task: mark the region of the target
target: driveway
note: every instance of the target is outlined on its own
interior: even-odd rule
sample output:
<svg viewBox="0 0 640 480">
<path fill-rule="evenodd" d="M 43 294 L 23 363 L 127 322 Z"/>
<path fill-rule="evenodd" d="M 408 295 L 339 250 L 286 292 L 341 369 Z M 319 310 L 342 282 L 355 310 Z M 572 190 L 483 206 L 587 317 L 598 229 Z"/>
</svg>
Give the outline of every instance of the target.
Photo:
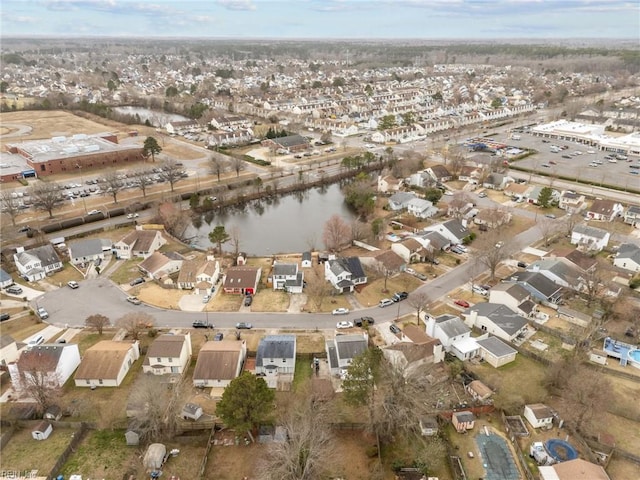
<svg viewBox="0 0 640 480">
<path fill-rule="evenodd" d="M 33 300 L 43 295 L 44 292 L 19 284 L 19 285 L 23 292 L 17 295 L 11 294 L 5 291 L 3 291 L 4 294 L 17 300 L 21 300 L 26 297 L 28 302 L 29 301 Z"/>
<path fill-rule="evenodd" d="M 31 340 L 36 338 L 37 336 L 42 335 L 44 338 L 44 343 L 48 342 L 52 338 L 62 331 L 62 328 L 52 325 L 47 325 L 43 329 L 24 340 L 25 344 L 27 344 Z"/>
<path fill-rule="evenodd" d="M 203 299 L 204 295 L 190 294 L 184 294 L 180 299 L 178 303 L 178 307 L 183 311 L 194 312 L 202 312 L 206 304 L 203 303 Z"/>
</svg>

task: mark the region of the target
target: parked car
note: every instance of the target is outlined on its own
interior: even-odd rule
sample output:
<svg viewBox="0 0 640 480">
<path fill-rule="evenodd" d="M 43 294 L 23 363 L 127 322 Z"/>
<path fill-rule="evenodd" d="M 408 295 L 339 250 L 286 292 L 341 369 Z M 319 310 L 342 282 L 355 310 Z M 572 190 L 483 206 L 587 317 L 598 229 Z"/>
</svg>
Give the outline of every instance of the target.
<svg viewBox="0 0 640 480">
<path fill-rule="evenodd" d="M 545 214 L 545 217 L 551 219 L 556 219 L 556 216 L 553 214 Z"/>
<path fill-rule="evenodd" d="M 142 277 L 138 277 L 130 282 L 130 286 L 135 286 L 140 284 L 145 283 L 145 279 Z"/>
<path fill-rule="evenodd" d="M 473 285 L 472 290 L 473 292 L 483 296 L 488 296 L 488 291 L 478 285 Z"/>
<path fill-rule="evenodd" d="M 485 198 L 487 197 L 487 193 L 483 192 L 480 192 L 478 195 L 479 198 Z"/>
<path fill-rule="evenodd" d="M 464 308 L 469 308 L 470 306 L 470 305 L 467 301 L 460 299 L 456 299 L 455 301 L 454 299 L 454 304 L 455 304 Z"/>
<path fill-rule="evenodd" d="M 72 289 L 76 289 L 80 287 L 79 286 L 78 282 L 74 281 L 70 281 L 66 284 Z"/>
<path fill-rule="evenodd" d="M 248 296 L 245 296 L 244 301 L 243 303 L 245 307 L 251 306 L 252 302 L 252 298 L 254 298 L 250 295 L 246 295 Z"/>
<path fill-rule="evenodd" d="M 127 299 L 127 301 L 135 305 L 140 305 L 141 303 L 140 299 L 138 297 L 134 296 L 128 296 Z"/>
<path fill-rule="evenodd" d="M 99 214 L 102 212 L 99 210 L 94 209 L 90 211 L 89 210 L 88 215 L 94 215 Z"/>
<path fill-rule="evenodd" d="M 208 294 L 203 297 L 203 303 L 205 303 L 205 304 L 209 302 L 211 298 L 211 296 L 212 295 Z"/>
<path fill-rule="evenodd" d="M 358 318 L 354 320 L 354 325 L 358 327 L 368 326 L 369 325 L 373 325 L 375 322 L 374 318 L 373 318 L 369 316 L 363 316 L 365 317 Z"/>
<path fill-rule="evenodd" d="M 20 233 L 25 233 L 30 231 L 31 229 L 31 227 L 27 225 L 28 226 L 21 227 L 19 230 Z"/>
<path fill-rule="evenodd" d="M 214 325 L 213 324 L 206 321 L 195 321 L 192 323 L 192 327 L 195 328 L 205 328 L 210 329 L 214 328 Z"/>
<path fill-rule="evenodd" d="M 392 297 L 393 302 L 398 302 L 404 300 L 408 298 L 408 292 L 404 291 L 402 292 L 396 292 Z"/>
<path fill-rule="evenodd" d="M 429 280 L 428 279 L 428 278 L 425 274 L 418 272 L 415 275 L 417 278 L 423 281 Z"/>
<path fill-rule="evenodd" d="M 223 333 L 221 332 L 217 332 L 219 333 L 216 333 L 213 339 L 215 341 L 222 341 L 224 337 Z"/>
<path fill-rule="evenodd" d="M 1 314 L 0 315 L 0 322 L 5 321 L 10 319 L 10 315 L 7 313 L 3 313 Z"/>
<path fill-rule="evenodd" d="M 23 293 L 23 289 L 16 285 L 13 285 L 6 288 L 6 292 L 10 294 L 18 295 L 22 293 Z"/>
<path fill-rule="evenodd" d="M 381 308 L 384 308 L 390 306 L 394 304 L 393 300 L 386 298 L 381 300 L 380 301 L 378 306 Z"/>
<path fill-rule="evenodd" d="M 241 322 L 236 324 L 236 329 L 251 329 L 253 328 L 251 323 L 250 323 Z"/>
<path fill-rule="evenodd" d="M 37 309 L 37 313 L 40 318 L 43 319 L 43 320 L 48 318 L 50 316 L 44 307 L 40 307 Z"/>
<path fill-rule="evenodd" d="M 401 331 L 399 327 L 394 324 L 391 324 L 389 328 L 392 333 L 395 334 L 399 334 Z"/>
<path fill-rule="evenodd" d="M 527 268 L 528 266 L 528 264 L 524 262 L 520 261 L 517 264 L 518 267 L 523 268 Z"/>
<path fill-rule="evenodd" d="M 45 340 L 43 336 L 42 335 L 38 335 L 27 342 L 27 349 L 30 349 L 38 345 L 42 344 Z"/>
<path fill-rule="evenodd" d="M 352 322 L 348 321 L 341 321 L 336 324 L 336 328 L 339 329 L 344 329 L 351 328 L 355 325 Z"/>
<path fill-rule="evenodd" d="M 344 315 L 349 313 L 349 309 L 348 308 L 340 307 L 341 308 L 337 308 L 332 311 L 332 315 Z"/>
<path fill-rule="evenodd" d="M 127 219 L 131 219 L 138 218 L 139 216 L 139 214 L 137 213 L 131 213 L 127 214 Z"/>
</svg>

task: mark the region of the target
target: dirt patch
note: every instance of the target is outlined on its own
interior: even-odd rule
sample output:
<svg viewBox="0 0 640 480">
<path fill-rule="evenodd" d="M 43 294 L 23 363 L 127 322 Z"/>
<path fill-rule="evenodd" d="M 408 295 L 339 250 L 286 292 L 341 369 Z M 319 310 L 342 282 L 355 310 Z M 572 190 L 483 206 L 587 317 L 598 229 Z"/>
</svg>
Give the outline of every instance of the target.
<svg viewBox="0 0 640 480">
<path fill-rule="evenodd" d="M 205 473 L 205 478 L 215 478 L 219 480 L 236 480 L 244 478 L 252 478 L 261 458 L 267 453 L 267 445 L 253 444 L 247 445 L 220 446 L 214 446 L 211 450 L 209 459 Z"/>
</svg>

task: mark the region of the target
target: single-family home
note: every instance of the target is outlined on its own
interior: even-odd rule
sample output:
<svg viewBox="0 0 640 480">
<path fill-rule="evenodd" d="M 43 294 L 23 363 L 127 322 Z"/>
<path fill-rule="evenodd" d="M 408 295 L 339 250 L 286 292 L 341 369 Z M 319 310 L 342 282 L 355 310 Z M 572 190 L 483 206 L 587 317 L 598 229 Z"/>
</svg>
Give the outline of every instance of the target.
<svg viewBox="0 0 640 480">
<path fill-rule="evenodd" d="M 9 372 L 14 389 L 20 393 L 25 387 L 25 382 L 32 382 L 38 385 L 46 384 L 57 388 L 63 386 L 80 364 L 80 355 L 78 345 L 69 343 L 63 344 L 54 343 L 37 345 L 28 350 L 23 351 L 17 361 L 8 365 Z"/>
<path fill-rule="evenodd" d="M 423 188 L 423 187 L 427 187 L 434 183 L 433 178 L 425 171 L 420 171 L 410 175 L 406 180 L 409 186 L 415 186 Z"/>
<path fill-rule="evenodd" d="M 483 331 L 496 336 L 506 341 L 512 342 L 521 334 L 526 330 L 527 323 L 527 319 L 515 312 L 505 305 L 486 302 L 482 302 L 474 305 L 461 314 L 465 318 L 465 322 L 468 326 L 478 328 Z"/>
<path fill-rule="evenodd" d="M 411 214 L 418 218 L 424 219 L 432 217 L 438 213 L 438 209 L 433 204 L 433 203 L 425 199 L 417 198 L 413 198 L 406 203 L 407 211 Z"/>
<path fill-rule="evenodd" d="M 493 208 L 489 209 L 482 209 L 476 214 L 473 220 L 476 225 L 484 225 L 492 229 L 500 227 L 500 226 L 509 224 L 512 218 L 511 212 L 505 209 L 499 208 Z"/>
<path fill-rule="evenodd" d="M 234 294 L 251 295 L 256 294 L 262 271 L 261 267 L 241 266 L 229 267 L 224 275 L 223 284 L 223 289 L 224 293 Z"/>
<path fill-rule="evenodd" d="M 463 433 L 474 428 L 475 424 L 475 418 L 474 414 L 470 411 L 461 411 L 457 412 L 454 412 L 452 416 L 452 423 L 454 427 L 458 433 Z"/>
<path fill-rule="evenodd" d="M 52 434 L 53 428 L 50 422 L 46 420 L 42 420 L 32 429 L 31 433 L 33 439 L 38 440 L 45 440 Z"/>
<path fill-rule="evenodd" d="M 262 375 L 270 388 L 276 388 L 279 380 L 283 377 L 290 381 L 293 379 L 293 375 L 295 371 L 296 351 L 296 335 L 269 335 L 262 338 L 259 343 L 256 356 L 255 371 L 256 375 Z"/>
<path fill-rule="evenodd" d="M 512 178 L 504 174 L 494 172 L 487 175 L 487 176 L 483 183 L 483 187 L 496 190 L 503 190 L 509 182 L 513 182 Z"/>
<path fill-rule="evenodd" d="M 22 247 L 18 247 L 16 252 L 13 257 L 20 276 L 31 282 L 40 280 L 53 273 L 63 268 L 63 264 L 52 244 L 46 244 L 41 246 L 26 250 Z"/>
<path fill-rule="evenodd" d="M 157 230 L 147 230 L 143 229 L 139 226 L 133 231 L 123 237 L 113 245 L 117 258 L 126 260 L 138 257 L 145 259 L 165 244 L 166 240 L 163 236 L 161 231 Z"/>
<path fill-rule="evenodd" d="M 552 410 L 547 406 L 540 403 L 528 404 L 524 406 L 524 412 L 523 414 L 525 418 L 533 428 L 543 428 L 548 429 L 552 427 L 554 415 Z"/>
<path fill-rule="evenodd" d="M 448 314 L 444 314 L 437 317 L 429 315 L 425 315 L 426 323 L 426 331 L 427 335 L 436 338 L 440 341 L 445 352 L 449 353 L 464 361 L 474 357 L 478 352 L 478 347 L 474 339 L 470 336 L 471 330 L 459 317 Z"/>
<path fill-rule="evenodd" d="M 182 375 L 188 366 L 192 355 L 191 337 L 188 333 L 184 335 L 180 334 L 164 334 L 157 337 L 148 348 L 142 367 L 144 373 L 150 373 L 156 375 Z"/>
<path fill-rule="evenodd" d="M 613 262 L 614 266 L 633 272 L 640 272 L 640 246 L 630 243 L 620 244 Z"/>
<path fill-rule="evenodd" d="M 0 269 L 0 288 L 4 289 L 5 288 L 14 284 L 14 280 L 13 280 L 12 276 L 3 269 Z"/>
<path fill-rule="evenodd" d="M 545 258 L 532 263 L 527 267 L 527 271 L 534 272 L 538 272 L 542 274 L 558 285 L 567 288 L 580 289 L 580 279 L 583 272 L 571 263 L 558 258 Z"/>
<path fill-rule="evenodd" d="M 310 251 L 306 251 L 302 253 L 301 264 L 301 268 L 311 268 L 312 266 L 312 254 Z"/>
<path fill-rule="evenodd" d="M 540 480 L 612 480 L 602 466 L 589 462 L 580 458 L 563 462 L 548 466 L 539 466 L 538 469 L 540 476 Z"/>
<path fill-rule="evenodd" d="M 557 305 L 562 301 L 563 295 L 563 287 L 555 283 L 540 272 L 525 271 L 523 272 L 516 272 L 509 277 L 508 281 L 518 283 L 531 293 L 534 298 L 541 302 L 546 302 Z"/>
<path fill-rule="evenodd" d="M 453 179 L 453 175 L 449 171 L 444 165 L 435 165 L 430 167 L 425 170 L 432 178 L 435 182 L 445 183 Z"/>
<path fill-rule="evenodd" d="M 535 304 L 532 300 L 531 293 L 522 286 L 518 284 L 514 283 L 503 282 L 496 285 L 489 290 L 489 303 L 500 304 L 505 305 L 514 311 L 528 317 L 534 314 L 536 310 Z"/>
<path fill-rule="evenodd" d="M 445 237 L 451 244 L 461 244 L 465 238 L 466 238 L 470 235 L 470 231 L 464 226 L 460 220 L 455 218 L 445 222 L 424 228 L 425 233 L 433 231 L 438 233 Z"/>
<path fill-rule="evenodd" d="M 357 334 L 337 335 L 331 340 L 326 341 L 325 348 L 330 369 L 332 375 L 340 375 L 342 370 L 347 369 L 351 364 L 354 358 L 362 354 L 368 347 L 368 335 L 365 333 Z"/>
<path fill-rule="evenodd" d="M 138 265 L 138 269 L 149 278 L 154 279 L 162 279 L 162 278 L 179 271 L 185 258 L 180 254 L 176 252 L 163 252 L 155 251 Z"/>
<path fill-rule="evenodd" d="M 184 290 L 195 290 L 196 295 L 202 292 L 211 293 L 214 285 L 218 280 L 220 276 L 220 269 L 219 262 L 211 255 L 204 259 L 196 259 L 184 260 L 180 268 L 177 283 L 178 288 Z"/>
<path fill-rule="evenodd" d="M 353 292 L 356 286 L 367 283 L 367 277 L 362 266 L 360 259 L 357 257 L 345 257 L 328 260 L 325 264 L 325 280 L 329 281 L 336 290 L 341 293 L 349 292 Z"/>
<path fill-rule="evenodd" d="M 0 337 L 0 366 L 5 367 L 9 364 L 16 361 L 19 356 L 19 351 L 17 346 L 17 342 L 10 335 L 6 334 L 2 334 Z"/>
<path fill-rule="evenodd" d="M 272 282 L 273 290 L 283 290 L 290 293 L 303 293 L 304 277 L 304 272 L 300 271 L 297 263 L 294 263 L 275 261 L 272 268 Z"/>
<path fill-rule="evenodd" d="M 89 348 L 85 352 L 75 376 L 75 386 L 80 387 L 116 387 L 121 384 L 134 362 L 140 358 L 139 341 L 121 341 L 103 340 Z"/>
<path fill-rule="evenodd" d="M 475 401 L 480 402 L 484 402 L 492 396 L 494 392 L 489 387 L 479 380 L 474 380 L 465 385 L 465 390 Z"/>
<path fill-rule="evenodd" d="M 399 242 L 396 242 L 391 245 L 391 250 L 399 256 L 406 263 L 422 262 L 426 256 L 427 251 L 423 244 L 413 237 L 410 237 Z"/>
<path fill-rule="evenodd" d="M 70 263 L 77 265 L 104 260 L 107 255 L 111 256 L 112 246 L 112 241 L 108 239 L 79 239 L 68 243 L 68 248 Z"/>
<path fill-rule="evenodd" d="M 392 364 L 408 374 L 422 368 L 426 365 L 435 364 L 444 361 L 445 352 L 441 343 L 437 338 L 433 338 L 426 334 L 424 330 L 413 324 L 408 324 L 403 330 L 402 341 L 385 346 L 382 350 L 385 357 Z"/>
<path fill-rule="evenodd" d="M 362 264 L 379 272 L 384 272 L 388 275 L 393 275 L 402 271 L 405 269 L 407 262 L 399 255 L 392 250 L 377 250 L 359 257 Z"/>
<path fill-rule="evenodd" d="M 590 251 L 602 251 L 608 244 L 610 237 L 610 232 L 605 230 L 589 226 L 590 225 L 576 225 L 572 230 L 570 243 L 577 246 L 582 249 Z"/>
<path fill-rule="evenodd" d="M 563 210 L 566 210 L 568 214 L 577 213 L 581 211 L 586 207 L 585 200 L 585 196 L 572 191 L 563 190 L 559 198 L 558 207 Z"/>
<path fill-rule="evenodd" d="M 247 355 L 247 348 L 245 340 L 223 340 L 221 341 L 208 341 L 204 343 L 199 352 L 193 376 L 193 383 L 195 387 L 227 387 L 231 381 L 240 375 Z"/>
<path fill-rule="evenodd" d="M 624 223 L 640 228 L 640 206 L 630 205 L 624 213 Z"/>
<path fill-rule="evenodd" d="M 425 258 L 432 258 L 438 251 L 442 251 L 448 249 L 452 243 L 448 238 L 436 231 L 423 231 L 423 232 L 413 237 L 425 247 L 428 253 Z"/>
<path fill-rule="evenodd" d="M 487 338 L 476 340 L 476 341 L 480 348 L 480 357 L 495 368 L 498 368 L 515 360 L 518 351 L 505 343 L 497 337 L 493 336 L 488 336 Z"/>
<path fill-rule="evenodd" d="M 406 209 L 408 202 L 415 198 L 415 194 L 412 192 L 398 192 L 390 196 L 388 200 L 388 205 L 391 211 L 398 211 Z"/>
<path fill-rule="evenodd" d="M 596 199 L 586 211 L 586 218 L 598 221 L 611 221 L 615 218 L 623 215 L 624 208 L 620 203 L 607 199 Z"/>
<path fill-rule="evenodd" d="M 201 406 L 197 404 L 193 403 L 186 403 L 183 407 L 180 414 L 181 418 L 186 419 L 184 420 L 190 419 L 196 421 L 203 415 L 203 410 Z"/>
<path fill-rule="evenodd" d="M 577 249 L 555 249 L 548 254 L 549 258 L 557 258 L 562 260 L 573 268 L 575 268 L 582 272 L 592 272 L 597 266 L 598 262 L 596 256 L 587 254 Z"/>
<path fill-rule="evenodd" d="M 398 192 L 403 184 L 403 180 L 395 178 L 393 175 L 378 175 L 377 186 L 377 191 L 381 193 Z"/>
</svg>

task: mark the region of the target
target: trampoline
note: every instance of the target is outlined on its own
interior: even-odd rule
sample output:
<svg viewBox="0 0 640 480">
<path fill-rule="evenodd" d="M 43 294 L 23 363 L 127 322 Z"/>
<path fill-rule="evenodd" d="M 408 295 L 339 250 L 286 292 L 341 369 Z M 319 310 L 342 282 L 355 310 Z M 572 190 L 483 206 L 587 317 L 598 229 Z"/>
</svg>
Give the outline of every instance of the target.
<svg viewBox="0 0 640 480">
<path fill-rule="evenodd" d="M 505 440 L 501 437 L 497 435 L 492 434 L 490 435 L 478 435 L 476 439 L 482 459 L 485 472 L 484 480 L 520 480 L 521 477 L 510 450 Z"/>
<path fill-rule="evenodd" d="M 553 459 L 557 462 L 563 462 L 576 459 L 578 458 L 578 454 L 575 448 L 569 443 L 563 440 L 559 439 L 551 439 L 545 442 L 545 449 Z"/>
</svg>

